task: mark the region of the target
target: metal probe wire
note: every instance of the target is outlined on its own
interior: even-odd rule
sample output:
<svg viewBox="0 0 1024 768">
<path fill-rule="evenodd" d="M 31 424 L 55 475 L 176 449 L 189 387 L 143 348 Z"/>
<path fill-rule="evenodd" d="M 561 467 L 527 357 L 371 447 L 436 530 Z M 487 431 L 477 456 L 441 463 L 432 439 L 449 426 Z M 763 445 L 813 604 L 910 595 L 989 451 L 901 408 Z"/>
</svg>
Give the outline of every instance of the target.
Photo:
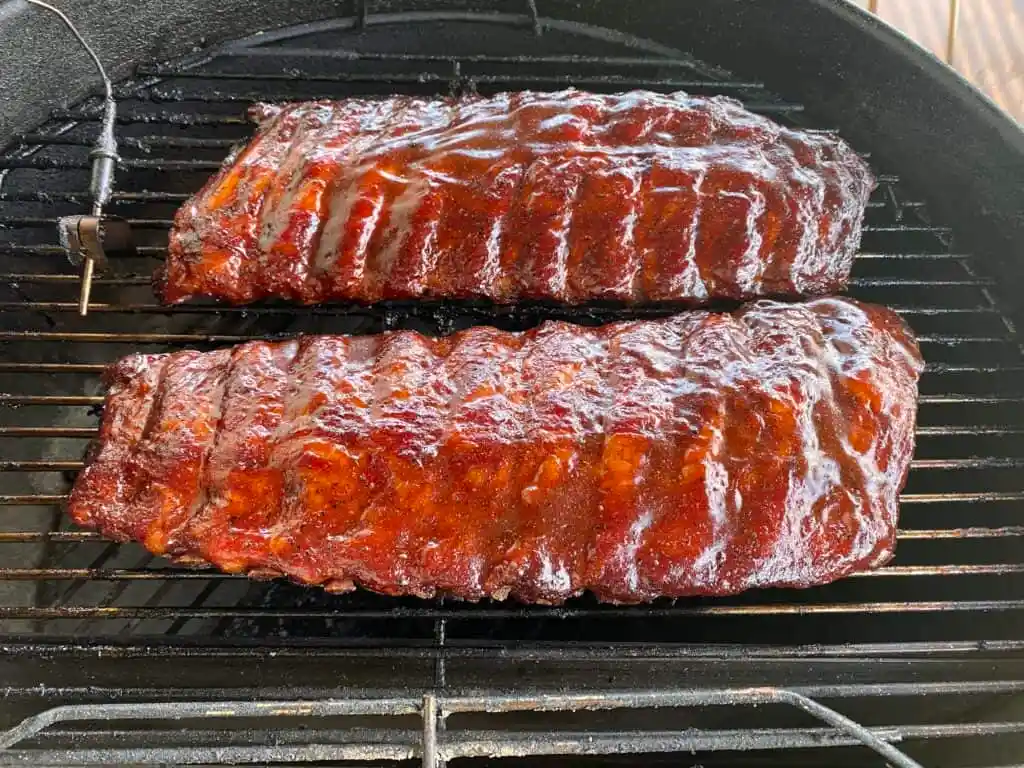
<svg viewBox="0 0 1024 768">
<path fill-rule="evenodd" d="M 112 84 L 99 57 L 67 15 L 58 8 L 42 0 L 24 0 L 29 4 L 43 9 L 57 16 L 85 50 L 94 64 L 103 84 L 104 92 L 104 105 L 100 133 L 89 156 L 92 161 L 92 174 L 90 189 L 93 198 L 92 215 L 98 219 L 102 216 L 103 208 L 111 198 L 114 173 L 118 159 L 116 139 L 114 133 L 116 117 L 116 107 Z M 87 316 L 96 259 L 90 249 L 85 249 L 83 253 L 81 288 L 78 310 L 80 316 Z"/>
</svg>

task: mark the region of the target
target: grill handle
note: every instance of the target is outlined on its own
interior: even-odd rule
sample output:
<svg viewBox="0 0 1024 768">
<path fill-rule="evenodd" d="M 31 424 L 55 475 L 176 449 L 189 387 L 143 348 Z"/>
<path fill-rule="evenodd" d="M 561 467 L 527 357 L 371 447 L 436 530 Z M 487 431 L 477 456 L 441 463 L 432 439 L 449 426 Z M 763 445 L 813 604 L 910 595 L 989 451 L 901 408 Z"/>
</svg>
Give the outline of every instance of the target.
<svg viewBox="0 0 1024 768">
<path fill-rule="evenodd" d="M 532 732 L 529 740 L 502 739 L 498 736 L 461 742 L 456 738 L 445 741 L 442 723 L 448 715 L 459 713 L 557 712 L 777 704 L 798 708 L 833 727 L 837 732 L 874 750 L 896 768 L 924 768 L 891 744 L 901 738 L 898 730 L 886 729 L 885 738 L 840 713 L 796 691 L 781 688 L 761 687 L 737 689 L 698 689 L 667 692 L 649 691 L 624 691 L 571 694 L 439 696 L 429 692 L 420 697 L 283 701 L 162 702 L 154 703 L 64 705 L 52 708 L 26 719 L 0 735 L 0 755 L 27 740 L 40 737 L 53 724 L 75 722 L 186 720 L 217 720 L 229 718 L 260 718 L 419 715 L 423 724 L 421 731 L 390 732 L 405 737 L 341 743 L 331 755 L 329 745 L 309 745 L 321 759 L 363 759 L 406 760 L 419 757 L 424 768 L 442 768 L 447 760 L 469 756 L 518 757 L 543 754 L 615 754 L 666 751 L 662 741 L 640 732 L 607 743 L 583 737 L 572 739 L 557 732 Z M 160 752 L 160 762 L 217 762 L 224 748 L 190 747 L 166 747 Z M 704 733 L 681 731 L 672 744 L 673 751 L 689 752 Z M 273 761 L 272 747 L 261 754 L 256 746 L 246 752 L 246 762 Z M 737 748 L 743 743 L 740 735 L 734 745 L 725 744 L 718 749 Z M 561 745 L 558 752 L 551 748 L 552 741 Z"/>
</svg>

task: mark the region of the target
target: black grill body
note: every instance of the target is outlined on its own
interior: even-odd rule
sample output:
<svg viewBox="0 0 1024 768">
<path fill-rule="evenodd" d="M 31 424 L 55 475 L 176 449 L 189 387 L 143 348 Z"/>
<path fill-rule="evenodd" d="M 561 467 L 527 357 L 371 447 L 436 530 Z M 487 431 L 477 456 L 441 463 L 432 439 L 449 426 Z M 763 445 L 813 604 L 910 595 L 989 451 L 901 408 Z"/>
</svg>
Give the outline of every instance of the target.
<svg viewBox="0 0 1024 768">
<path fill-rule="evenodd" d="M 120 164 L 111 211 L 129 219 L 141 243 L 137 257 L 115 260 L 96 282 L 90 316 L 76 316 L 78 278 L 56 241 L 55 217 L 88 209 L 88 152 L 98 126 L 99 100 L 75 100 L 91 76 L 85 65 L 38 60 L 40 41 L 64 40 L 50 20 L 18 7 L 0 27 L 0 147 L 0 329 L 0 619 L 3 728 L 55 704 L 443 696 L 455 693 L 669 691 L 777 685 L 818 699 L 865 724 L 929 765 L 1008 765 L 1024 755 L 1024 360 L 1015 327 L 1024 226 L 1024 141 L 1020 132 L 952 73 L 842 2 L 791 3 L 731 0 L 631 4 L 508 1 L 485 7 L 436 2 L 344 3 L 316 8 L 259 3 L 212 13 L 200 2 L 113 6 L 100 18 L 90 4 L 68 4 L 70 13 L 127 78 L 118 84 Z M 867 155 L 882 181 L 871 202 L 851 294 L 898 308 L 920 335 L 926 361 L 916 459 L 904 494 L 898 558 L 884 570 L 818 588 L 615 608 L 583 598 L 557 608 L 390 599 L 360 592 L 346 596 L 171 566 L 133 545 L 110 544 L 66 524 L 59 509 L 97 422 L 103 365 L 128 352 L 214 347 L 253 338 L 306 333 L 367 333 L 400 326 L 437 334 L 483 322 L 517 330 L 554 316 L 591 324 L 637 314 L 606 306 L 573 310 L 436 303 L 297 309 L 284 305 L 160 307 L 148 286 L 174 211 L 251 131 L 243 113 L 250 102 L 373 94 L 552 89 L 569 85 L 604 91 L 639 87 L 732 95 L 783 123 L 839 132 Z M 867 765 L 871 754 L 789 707 L 717 707 L 655 711 L 639 701 L 634 711 L 565 715 L 452 715 L 448 730 L 489 728 L 491 752 L 521 753 L 501 740 L 523 729 L 521 745 L 581 731 L 627 746 L 640 730 L 672 730 L 659 751 L 680 747 L 678 732 L 717 734 L 700 744 L 702 765 L 746 764 L 748 749 L 780 764 Z M 400 738 L 375 719 L 358 720 L 356 736 L 340 737 L 342 721 L 304 711 L 234 721 L 236 730 L 212 730 L 203 714 L 159 713 L 142 728 L 91 718 L 18 743 L 0 758 L 62 764 L 85 758 L 263 762 L 352 756 L 340 749 L 317 753 L 266 752 L 273 746 Z"/>
</svg>

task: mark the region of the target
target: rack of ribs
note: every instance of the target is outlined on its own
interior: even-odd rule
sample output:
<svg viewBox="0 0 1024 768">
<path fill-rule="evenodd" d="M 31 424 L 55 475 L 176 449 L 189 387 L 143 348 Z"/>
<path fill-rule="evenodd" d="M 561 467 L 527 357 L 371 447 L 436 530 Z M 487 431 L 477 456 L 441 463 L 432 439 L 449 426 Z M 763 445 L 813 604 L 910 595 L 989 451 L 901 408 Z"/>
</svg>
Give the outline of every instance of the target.
<svg viewBox="0 0 1024 768">
<path fill-rule="evenodd" d="M 554 321 L 520 334 L 480 326 L 438 339 L 407 331 L 368 336 L 326 336 L 247 344 L 217 351 L 130 356 L 112 365 L 100 436 L 70 496 L 71 518 L 116 540 L 139 540 L 154 554 L 259 577 L 280 576 L 341 592 L 359 586 L 394 595 L 514 598 L 555 604 L 589 589 L 601 600 L 627 603 L 667 596 L 732 594 L 753 587 L 818 585 L 889 560 L 894 548 L 898 500 L 913 450 L 918 376 L 923 366 L 912 333 L 892 311 L 843 299 L 819 299 L 801 305 L 758 301 L 732 314 L 696 311 L 669 318 L 584 327 Z"/>
<path fill-rule="evenodd" d="M 484 299 L 504 303 L 530 299 L 576 304 L 592 301 L 706 303 L 710 300 L 829 294 L 844 288 L 859 243 L 864 210 L 875 181 L 863 160 L 836 136 L 785 128 L 729 99 L 638 91 L 607 96 L 571 90 L 554 93 L 516 92 L 487 97 L 354 99 L 255 107 L 256 137 L 177 212 L 167 258 L 156 278 L 157 293 L 170 304 L 201 295 L 239 304 L 272 297 L 302 303 L 412 299 Z"/>
</svg>

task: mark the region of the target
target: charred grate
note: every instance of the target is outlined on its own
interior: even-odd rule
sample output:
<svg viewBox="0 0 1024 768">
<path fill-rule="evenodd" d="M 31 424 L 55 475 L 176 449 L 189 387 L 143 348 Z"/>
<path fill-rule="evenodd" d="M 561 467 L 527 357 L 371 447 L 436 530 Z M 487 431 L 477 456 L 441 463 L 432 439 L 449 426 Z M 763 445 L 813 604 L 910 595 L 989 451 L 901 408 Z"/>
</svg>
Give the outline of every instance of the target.
<svg viewBox="0 0 1024 768">
<path fill-rule="evenodd" d="M 59 511 L 88 440 L 95 434 L 104 364 L 130 352 L 198 348 L 298 333 L 369 333 L 400 326 L 437 334 L 483 322 L 515 330 L 555 315 L 592 323 L 624 316 L 620 310 L 397 303 L 379 307 L 160 307 L 148 287 L 175 210 L 252 130 L 243 114 L 250 101 L 374 94 L 549 89 L 573 85 L 602 91 L 638 87 L 731 95 L 780 121 L 814 126 L 810 110 L 676 51 L 611 32 L 519 14 L 449 13 L 357 17 L 264 34 L 180 61 L 138 67 L 136 79 L 118 85 L 121 164 L 110 212 L 129 218 L 142 243 L 138 257 L 115 262 L 95 283 L 90 317 L 76 317 L 78 281 L 55 239 L 55 217 L 81 212 L 88 202 L 88 153 L 100 113 L 95 100 L 56 113 L 0 156 L 0 632 L 12 663 L 23 662 L 8 689 L 7 723 L 57 701 L 172 700 L 326 696 L 356 686 L 417 690 L 510 685 L 565 687 L 662 683 L 779 685 L 832 701 L 891 740 L 1002 739 L 1006 763 L 1023 742 L 1024 712 L 1000 720 L 990 702 L 1012 699 L 1024 688 L 1020 658 L 1024 601 L 1024 520 L 1024 357 L 1014 328 L 993 297 L 992 282 L 892 169 L 880 167 L 851 294 L 898 308 L 920 335 L 925 358 L 917 454 L 903 498 L 898 558 L 883 570 L 812 590 L 754 592 L 734 598 L 667 601 L 636 607 L 600 606 L 587 596 L 557 608 L 392 599 L 361 592 L 338 597 L 284 583 L 256 583 L 236 576 L 175 568 L 132 545 L 115 545 L 65 524 Z M 761 748 L 846 744 L 831 731 L 773 720 Z M 908 724 L 902 706 L 927 699 L 946 717 Z M 192 676 L 184 683 L 152 666 L 169 658 Z M 81 730 L 58 730 L 55 744 L 82 744 Z M 707 750 L 738 744 L 724 737 Z M 783 726 L 797 731 L 777 741 Z"/>
</svg>

